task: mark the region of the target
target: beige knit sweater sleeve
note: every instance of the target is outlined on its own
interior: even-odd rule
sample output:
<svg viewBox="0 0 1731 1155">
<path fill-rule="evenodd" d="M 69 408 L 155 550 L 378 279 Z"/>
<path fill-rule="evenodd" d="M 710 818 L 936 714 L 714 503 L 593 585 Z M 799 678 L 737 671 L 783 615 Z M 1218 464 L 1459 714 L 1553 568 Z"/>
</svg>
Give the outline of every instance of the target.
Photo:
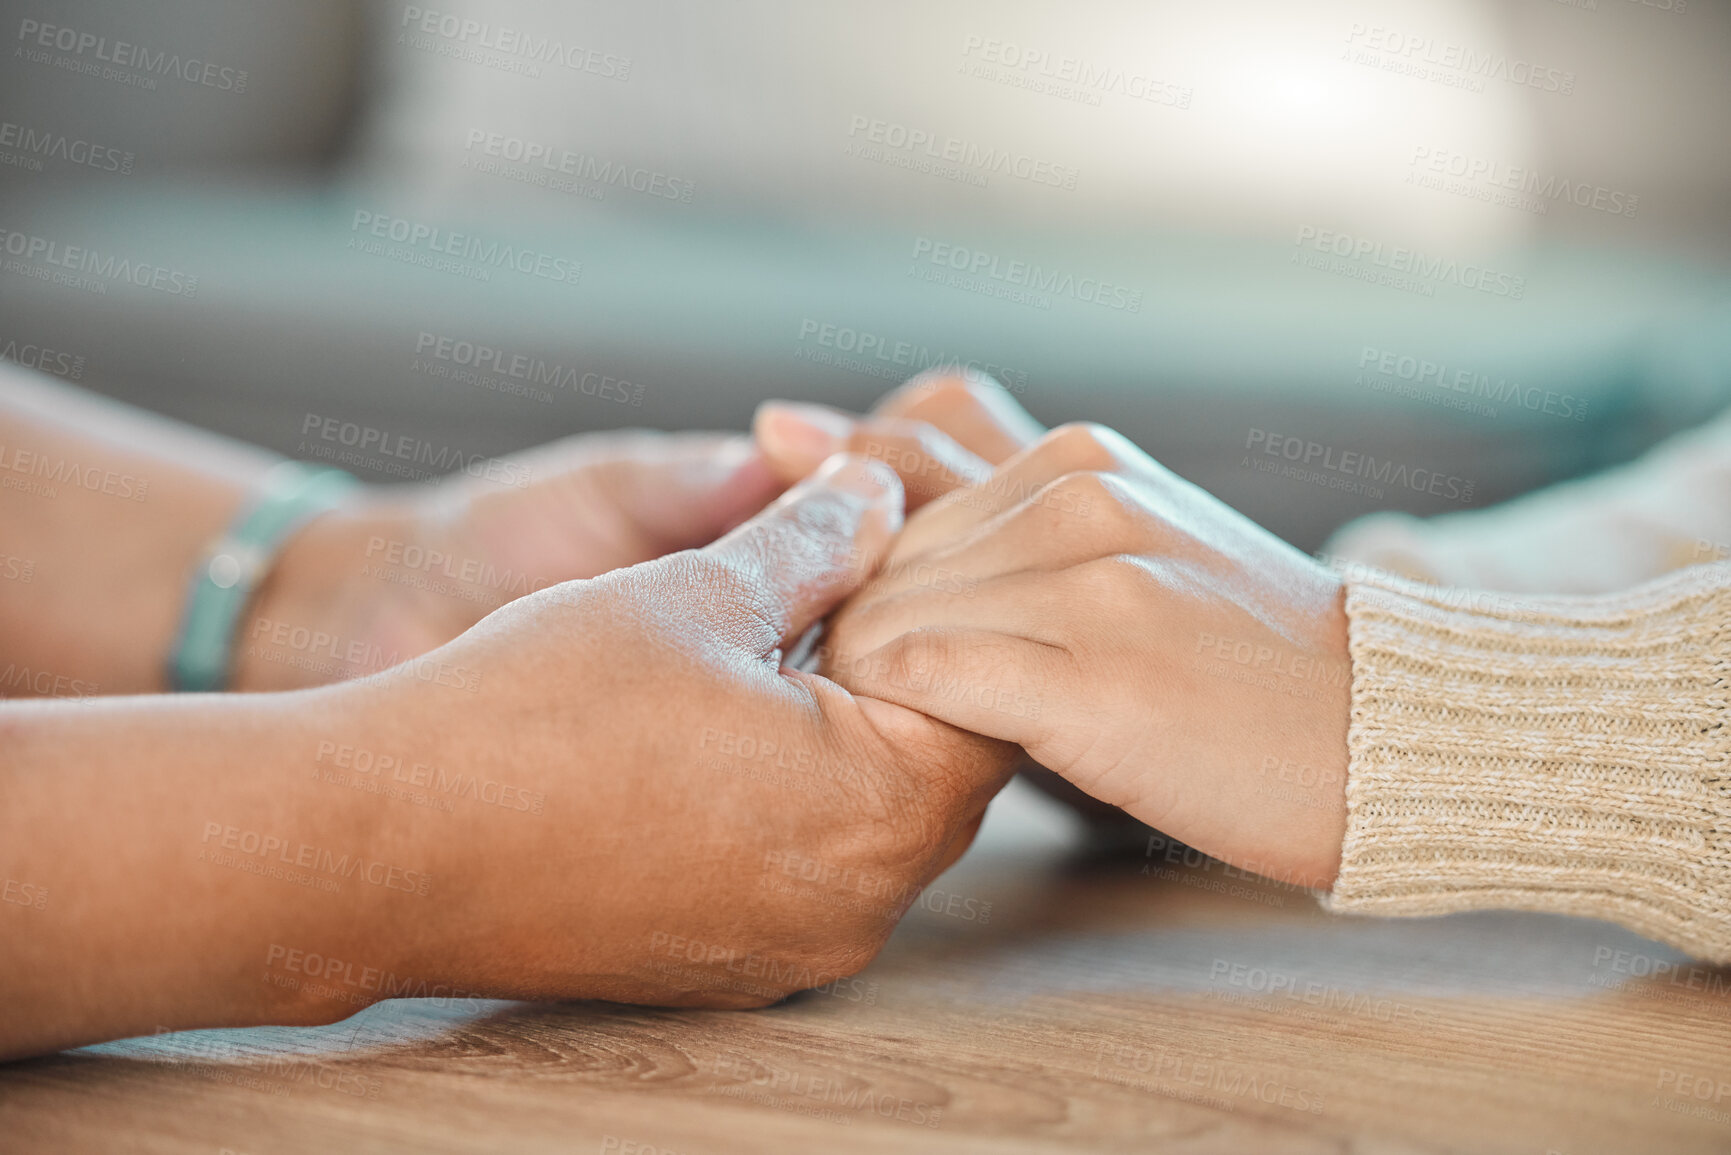
<svg viewBox="0 0 1731 1155">
<path fill-rule="evenodd" d="M 1336 910 L 1388 915 L 1425 915 L 1484 908 L 1541 910 L 1610 919 L 1716 962 L 1731 962 L 1731 563 L 1694 566 L 1623 593 L 1569 597 L 1474 592 L 1363 572 L 1348 578 L 1348 608 L 1353 675 L 1347 795 L 1349 815 L 1341 872 L 1326 904 Z"/>
</svg>

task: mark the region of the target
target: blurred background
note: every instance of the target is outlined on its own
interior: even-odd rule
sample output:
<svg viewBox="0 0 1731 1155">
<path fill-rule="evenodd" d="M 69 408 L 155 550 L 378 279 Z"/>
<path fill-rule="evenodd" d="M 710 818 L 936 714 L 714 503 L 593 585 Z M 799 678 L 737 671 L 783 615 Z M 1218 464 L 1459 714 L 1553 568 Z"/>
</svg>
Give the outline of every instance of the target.
<svg viewBox="0 0 1731 1155">
<path fill-rule="evenodd" d="M 1375 510 L 1450 512 L 1613 463 L 1731 403 L 1731 4 L 1710 0 L 1278 0 L 874 3 L 640 2 L 264 0 L 10 0 L 0 5 L 0 353 L 96 390 L 301 457 L 330 454 L 332 428 L 371 429 L 468 454 L 500 454 L 570 432 L 617 427 L 744 427 L 758 401 L 779 395 L 859 408 L 922 367 L 961 362 L 996 374 L 1044 421 L 1087 418 L 1115 425 L 1173 467 L 1307 549 L 1348 518 Z M 1368 484 L 1344 471 L 1267 472 L 1269 444 L 1373 455 L 1448 484 Z M 365 477 L 401 479 L 402 462 L 359 453 L 342 462 Z"/>
</svg>

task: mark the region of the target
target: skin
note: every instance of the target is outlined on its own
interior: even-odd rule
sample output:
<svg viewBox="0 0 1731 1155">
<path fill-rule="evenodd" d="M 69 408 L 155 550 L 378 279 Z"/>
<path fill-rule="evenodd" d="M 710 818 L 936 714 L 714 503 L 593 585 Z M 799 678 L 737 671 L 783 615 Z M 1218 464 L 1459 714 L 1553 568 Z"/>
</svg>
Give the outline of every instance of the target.
<svg viewBox="0 0 1731 1155">
<path fill-rule="evenodd" d="M 601 573 L 709 542 L 758 511 L 785 487 L 745 437 L 631 432 L 572 437 L 504 460 L 497 474 L 529 480 L 522 487 L 459 474 L 436 486 L 367 486 L 340 508 L 316 519 L 286 542 L 239 626 L 233 690 L 296 689 L 369 673 L 447 642 L 519 593 Z M 0 687 L 0 694 L 64 696 L 166 691 L 166 658 L 180 620 L 188 575 L 206 547 L 229 524 L 276 458 L 257 449 L 169 422 L 0 362 L 0 476 L 24 481 L 36 466 L 49 473 L 74 466 L 97 487 L 60 483 L 51 498 L 17 487 L 0 487 L 4 553 L 32 562 L 32 579 L 0 586 L 0 633 L 6 660 L 33 675 Z"/>
<path fill-rule="evenodd" d="M 774 474 L 788 481 L 807 475 L 831 452 L 851 452 L 891 465 L 901 475 L 910 512 L 956 490 L 990 480 L 993 469 L 1030 447 L 1047 432 L 1000 384 L 982 373 L 940 369 L 920 374 L 884 398 L 869 416 L 863 418 L 824 406 L 780 401 L 766 402 L 759 410 L 753 427 L 757 442 Z M 1103 836 L 1116 839 L 1118 831 L 1141 826 L 1121 809 L 1096 799 L 1024 756 L 1017 773 L 1088 820 Z"/>
<path fill-rule="evenodd" d="M 1045 431 L 997 382 L 983 375 L 938 369 L 917 376 L 881 400 L 871 415 L 864 418 L 825 406 L 783 401 L 765 402 L 754 419 L 754 436 L 771 472 L 788 484 L 807 475 L 831 454 L 844 451 L 888 464 L 902 477 L 908 511 L 916 510 L 933 500 L 988 479 L 994 468 L 1033 444 Z"/>
<path fill-rule="evenodd" d="M 1010 771 L 1014 750 L 890 704 L 856 698 L 824 678 L 781 668 L 781 650 L 860 583 L 900 522 L 901 485 L 883 465 L 843 457 L 718 543 L 524 596 L 420 660 L 377 675 L 311 691 L 8 704 L 0 714 L 0 872 L 47 890 L 43 908 L 0 903 L 1 1057 L 12 1057 L 161 1028 L 335 1021 L 385 993 L 345 976 L 388 975 L 444 992 L 519 998 L 600 998 L 671 1005 L 752 1007 L 854 974 L 873 956 L 919 889 L 958 856 Z M 322 751 L 347 745 L 511 787 L 510 804 L 457 794 L 451 811 L 411 804 L 328 778 Z M 343 961 L 335 996 L 314 990 L 287 952 Z M 257 872 L 287 863 L 298 877 L 340 884 L 335 891 Z M 320 850 L 376 863 L 345 875 Z"/>
<path fill-rule="evenodd" d="M 885 461 L 905 479 L 909 508 L 983 477 L 1041 431 L 1000 388 L 982 379 L 933 372 L 909 382 L 864 419 L 817 406 L 766 405 L 753 439 L 730 435 L 626 432 L 576 436 L 502 459 L 497 473 L 529 480 L 522 487 L 460 474 L 431 486 L 368 486 L 288 539 L 239 623 L 232 690 L 299 689 L 371 673 L 445 643 L 521 593 L 599 574 L 709 543 L 841 451 Z M 166 657 L 179 624 L 188 573 L 278 458 L 255 448 L 172 423 L 0 362 L 0 476 L 76 465 L 116 492 L 61 483 L 50 500 L 19 487 L 0 487 L 0 574 L 29 565 L 32 580 L 0 584 L 0 632 L 6 660 L 31 675 L 0 685 L 0 695 L 73 697 L 167 691 Z"/>
<path fill-rule="evenodd" d="M 252 616 L 324 625 L 336 636 L 393 640 L 420 657 L 378 673 L 272 663 L 333 684 L 257 694 L 87 697 L 156 688 L 186 571 L 270 461 L 260 454 L 99 407 L 80 412 L 27 384 L 0 397 L 6 442 L 150 479 L 147 510 L 67 487 L 53 517 L 0 491 L 8 521 L 54 583 L 14 582 L 0 602 L 7 657 L 43 655 L 106 683 L 53 701 L 0 703 L 0 997 L 12 1011 L 0 1025 L 0 1058 L 159 1029 L 334 1021 L 389 993 L 609 999 L 677 1005 L 749 1007 L 851 976 L 871 958 L 920 888 L 961 854 L 1018 753 L 1009 743 L 782 666 L 781 655 L 879 566 L 901 517 L 903 477 L 926 526 L 996 501 L 1038 430 L 1001 392 L 976 380 L 940 375 L 911 383 L 866 419 L 759 414 L 760 454 L 675 438 L 555 448 L 535 485 L 502 493 L 461 482 L 432 496 L 374 492 L 302 530 L 258 597 Z M 598 576 L 548 586 L 478 619 L 473 602 L 346 570 L 389 534 L 503 567 L 592 568 Z M 840 442 L 876 459 L 842 458 L 719 541 L 631 564 L 626 560 L 737 519 Z M 923 580 L 895 556 L 876 589 Z"/>
<path fill-rule="evenodd" d="M 0 707 L 0 1059 L 161 1029 L 332 1022 L 391 992 L 751 1007 L 850 976 L 871 958 L 921 887 L 964 850 L 1016 751 L 780 665 L 783 649 L 866 578 L 901 521 L 902 485 L 885 463 L 842 458 L 753 518 L 765 499 L 818 463 L 781 469 L 734 437 L 625 435 L 572 440 L 511 460 L 536 466 L 526 488 L 456 481 L 431 491 L 369 489 L 292 537 L 247 617 L 295 624 L 414 658 L 375 674 L 339 663 L 289 664 L 240 650 L 240 688 L 323 681 L 324 686 L 222 695 L 157 695 L 188 572 L 273 460 L 265 454 L 14 374 L 0 381 L 0 437 L 13 472 L 18 452 L 99 471 L 97 488 L 61 484 L 53 496 L 0 487 L 7 553 L 28 559 L 30 579 L 0 582 L 0 639 L 10 668 L 32 670 Z M 479 582 L 508 603 L 488 614 L 474 599 L 375 577 L 379 537 L 516 572 L 569 577 L 527 595 Z M 941 397 L 962 436 L 991 450 L 995 420 L 968 388 L 921 386 L 910 404 Z M 958 442 L 889 414 L 863 420 L 887 440 L 909 435 L 970 478 L 990 470 Z M 149 482 L 144 501 L 103 492 L 102 473 Z M 938 472 L 922 455 L 896 461 L 914 480 Z M 240 647 L 275 644 L 245 628 Z"/>
<path fill-rule="evenodd" d="M 844 686 L 1024 747 L 1030 756 L 1088 794 L 1228 863 L 1301 886 L 1328 887 L 1337 875 L 1346 820 L 1345 790 L 1351 675 L 1343 587 L 1333 573 L 1159 465 L 1122 437 L 1097 425 L 1070 425 L 1053 431 L 973 489 L 955 491 L 910 519 L 878 577 L 832 620 L 823 670 Z"/>
</svg>

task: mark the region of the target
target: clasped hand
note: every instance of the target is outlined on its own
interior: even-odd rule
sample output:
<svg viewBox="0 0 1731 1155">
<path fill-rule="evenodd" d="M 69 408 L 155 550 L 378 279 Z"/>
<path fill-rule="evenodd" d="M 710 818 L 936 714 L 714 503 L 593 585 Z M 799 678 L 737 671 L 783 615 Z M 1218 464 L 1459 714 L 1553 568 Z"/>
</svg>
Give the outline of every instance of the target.
<svg viewBox="0 0 1731 1155">
<path fill-rule="evenodd" d="M 478 672 L 473 694 L 425 681 L 400 668 L 331 689 L 353 733 L 393 735 L 403 748 L 546 798 L 535 819 L 474 811 L 442 824 L 380 817 L 370 839 L 403 859 L 429 864 L 443 892 L 431 911 L 367 911 L 367 934 L 403 973 L 437 975 L 460 989 L 528 998 L 590 997 L 673 1005 L 754 1006 L 853 974 L 872 958 L 919 891 L 966 849 L 988 803 L 1025 754 L 1090 795 L 1232 863 L 1304 885 L 1327 886 L 1339 864 L 1350 671 L 1340 585 L 1330 573 L 1099 427 L 1076 424 L 1045 433 L 998 387 L 969 377 L 916 380 L 866 419 L 808 406 L 766 405 L 756 424 L 761 457 L 744 489 L 799 482 L 771 506 L 714 542 L 549 587 L 510 602 L 427 655 Z M 820 620 L 830 619 L 813 674 L 783 664 L 789 650 Z M 699 522 L 728 514 L 713 502 Z"/>
</svg>

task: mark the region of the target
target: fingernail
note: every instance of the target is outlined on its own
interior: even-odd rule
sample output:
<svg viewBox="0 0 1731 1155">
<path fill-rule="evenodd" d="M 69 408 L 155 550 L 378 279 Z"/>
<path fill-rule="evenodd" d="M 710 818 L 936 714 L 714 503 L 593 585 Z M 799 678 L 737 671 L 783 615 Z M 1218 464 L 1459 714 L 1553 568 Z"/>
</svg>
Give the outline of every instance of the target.
<svg viewBox="0 0 1731 1155">
<path fill-rule="evenodd" d="M 843 414 L 821 406 L 802 403 L 774 401 L 766 403 L 759 408 L 754 424 L 754 431 L 765 450 L 775 457 L 809 461 L 821 461 L 840 449 L 853 429 L 853 422 Z"/>
<path fill-rule="evenodd" d="M 827 459 L 813 477 L 814 482 L 873 501 L 878 501 L 899 491 L 899 480 L 893 471 L 882 463 L 838 452 Z"/>
</svg>

